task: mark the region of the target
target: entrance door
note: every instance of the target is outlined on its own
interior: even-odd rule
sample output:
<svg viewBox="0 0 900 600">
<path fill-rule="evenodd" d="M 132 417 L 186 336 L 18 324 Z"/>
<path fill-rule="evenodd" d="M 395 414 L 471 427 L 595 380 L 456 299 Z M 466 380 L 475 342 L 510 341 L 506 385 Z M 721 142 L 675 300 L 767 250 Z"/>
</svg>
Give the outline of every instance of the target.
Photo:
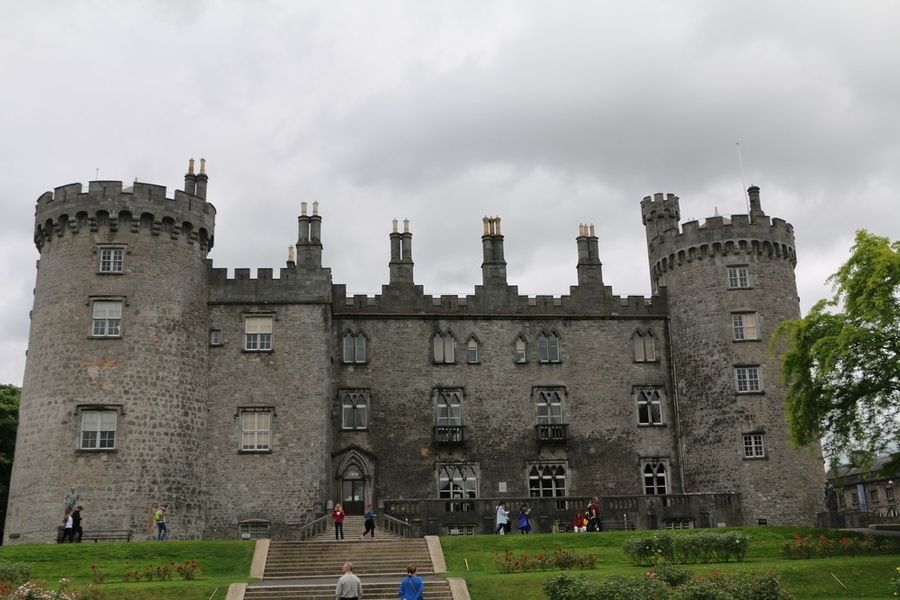
<svg viewBox="0 0 900 600">
<path fill-rule="evenodd" d="M 365 506 L 365 482 L 359 468 L 354 465 L 350 465 L 344 472 L 342 479 L 341 501 L 346 514 L 359 515 L 363 514 Z"/>
</svg>

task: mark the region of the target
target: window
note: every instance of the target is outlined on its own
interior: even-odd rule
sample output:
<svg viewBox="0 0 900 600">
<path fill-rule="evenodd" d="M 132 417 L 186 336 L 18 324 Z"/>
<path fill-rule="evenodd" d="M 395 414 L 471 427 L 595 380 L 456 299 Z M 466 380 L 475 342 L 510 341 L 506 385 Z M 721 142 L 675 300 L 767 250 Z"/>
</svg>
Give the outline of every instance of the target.
<svg viewBox="0 0 900 600">
<path fill-rule="evenodd" d="M 211 346 L 218 346 L 222 345 L 221 330 L 217 329 L 211 329 L 210 332 L 210 340 L 209 342 Z"/>
<path fill-rule="evenodd" d="M 438 332 L 434 335 L 433 342 L 433 346 L 434 362 L 440 364 L 450 364 L 455 363 L 455 339 L 450 331 L 446 333 Z"/>
<path fill-rule="evenodd" d="M 244 349 L 247 351 L 272 351 L 272 345 L 273 323 L 274 319 L 272 316 L 248 316 L 244 318 L 245 336 L 245 342 Z"/>
<path fill-rule="evenodd" d="M 869 500 L 871 504 L 875 504 L 879 503 L 879 496 L 878 489 L 874 488 L 869 490 Z"/>
<path fill-rule="evenodd" d="M 438 465 L 438 486 L 439 498 L 444 499 L 473 499 L 477 497 L 477 475 L 476 468 L 472 465 Z"/>
<path fill-rule="evenodd" d="M 479 357 L 479 344 L 476 338 L 470 337 L 467 342 L 467 362 L 470 364 L 476 364 L 480 362 Z"/>
<path fill-rule="evenodd" d="M 691 518 L 669 518 L 664 520 L 664 525 L 665 529 L 694 529 L 694 520 Z"/>
<path fill-rule="evenodd" d="M 239 523 L 239 531 L 240 539 L 246 540 L 251 539 L 264 539 L 269 537 L 269 522 L 264 520 L 247 520 Z"/>
<path fill-rule="evenodd" d="M 728 267 L 728 288 L 734 289 L 743 288 L 750 288 L 749 279 L 749 268 L 745 265 L 741 266 L 732 266 Z"/>
<path fill-rule="evenodd" d="M 564 465 L 558 464 L 540 464 L 531 466 L 528 476 L 529 497 L 561 497 L 566 495 L 566 470 Z"/>
<path fill-rule="evenodd" d="M 360 390 L 343 390 L 341 394 L 342 418 L 342 429 L 349 430 L 361 430 L 367 428 L 368 391 Z"/>
<path fill-rule="evenodd" d="M 653 332 L 649 330 L 645 332 L 638 330 L 633 334 L 632 338 L 634 357 L 634 362 L 654 362 L 657 360 L 656 353 L 656 341 Z"/>
<path fill-rule="evenodd" d="M 554 333 L 547 335 L 542 333 L 538 338 L 539 361 L 542 363 L 556 363 L 560 361 L 559 337 Z"/>
<path fill-rule="evenodd" d="M 638 413 L 638 419 L 639 425 L 662 425 L 662 401 L 660 389 L 636 389 Z"/>
<path fill-rule="evenodd" d="M 271 451 L 271 434 L 272 412 L 269 408 L 264 410 L 243 410 L 241 413 L 241 450 L 247 452 Z"/>
<path fill-rule="evenodd" d="M 663 495 L 667 493 L 666 472 L 666 467 L 664 463 L 658 462 L 646 462 L 643 467 L 643 472 L 645 495 Z"/>
<path fill-rule="evenodd" d="M 342 362 L 346 364 L 353 364 L 351 363 L 361 364 L 367 362 L 367 341 L 366 336 L 362 333 L 354 334 L 348 331 L 344 336 L 343 341 L 343 349 Z"/>
<path fill-rule="evenodd" d="M 80 448 L 88 450 L 110 450 L 115 449 L 118 410 L 88 409 L 81 412 Z"/>
<path fill-rule="evenodd" d="M 759 366 L 744 366 L 735 368 L 736 389 L 738 393 L 748 393 L 761 391 L 761 384 L 759 370 Z"/>
<path fill-rule="evenodd" d="M 124 247 L 102 247 L 100 250 L 100 258 L 99 271 L 102 273 L 122 273 L 125 251 Z"/>
<path fill-rule="evenodd" d="M 893 501 L 894 499 L 894 490 L 893 485 L 889 482 L 885 489 L 885 497 L 887 501 Z"/>
<path fill-rule="evenodd" d="M 854 509 L 855 508 L 859 507 L 859 497 L 857 492 L 851 492 L 851 505 Z"/>
<path fill-rule="evenodd" d="M 461 426 L 461 410 L 462 390 L 456 389 L 439 389 L 435 391 L 437 395 L 436 402 L 436 425 L 441 426 Z"/>
<path fill-rule="evenodd" d="M 92 308 L 92 324 L 91 335 L 97 337 L 121 337 L 122 300 L 94 300 Z"/>
<path fill-rule="evenodd" d="M 762 458 L 766 456 L 765 450 L 764 435 L 763 433 L 750 433 L 743 435 L 744 458 Z"/>
<path fill-rule="evenodd" d="M 838 507 L 842 509 L 846 507 L 846 503 L 845 498 L 843 493 L 838 493 L 840 494 L 837 494 Z"/>
<path fill-rule="evenodd" d="M 526 348 L 526 340 L 522 336 L 518 336 L 515 341 L 515 363 L 527 363 Z"/>
<path fill-rule="evenodd" d="M 537 422 L 539 425 L 544 424 L 558 424 L 563 423 L 562 406 L 562 397 L 564 393 L 562 389 L 538 389 L 536 392 L 537 414 Z"/>
<path fill-rule="evenodd" d="M 469 524 L 464 524 L 460 525 L 447 525 L 447 535 L 451 536 L 470 535 L 475 535 L 475 525 Z"/>
<path fill-rule="evenodd" d="M 732 313 L 732 326 L 733 338 L 735 341 L 754 340 L 758 339 L 756 317 L 756 313 Z"/>
</svg>

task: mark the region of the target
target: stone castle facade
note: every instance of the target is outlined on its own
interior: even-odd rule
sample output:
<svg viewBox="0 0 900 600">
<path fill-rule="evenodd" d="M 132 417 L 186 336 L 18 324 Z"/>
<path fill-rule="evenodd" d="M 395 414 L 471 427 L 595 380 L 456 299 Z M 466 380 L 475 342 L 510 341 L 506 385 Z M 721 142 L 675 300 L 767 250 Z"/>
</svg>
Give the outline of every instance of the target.
<svg viewBox="0 0 900 600">
<path fill-rule="evenodd" d="M 821 506 L 821 455 L 789 445 L 777 359 L 766 343 L 778 322 L 799 317 L 792 226 L 761 211 L 758 187 L 749 188 L 750 214 L 679 224 L 679 198 L 659 193 L 640 202 L 654 291 L 651 297 L 617 297 L 604 282 L 594 226 L 580 226 L 576 241 L 578 284 L 565 296 L 522 297 L 508 281 L 499 218 L 483 220 L 483 281 L 467 297 L 427 295 L 414 283 L 411 232 L 395 222 L 390 238 L 389 282 L 378 296 L 349 295 L 322 264 L 322 220 L 316 204 L 301 211 L 296 250 L 276 279 L 271 269 L 236 269 L 232 278 L 206 258 L 215 241 L 215 208 L 206 199 L 208 176 L 192 164 L 182 189 L 169 198 L 161 185 L 100 181 L 62 186 L 38 198 L 34 240 L 40 253 L 4 544 L 53 540 L 67 492 L 75 487 L 85 508 L 85 528 L 142 531 L 156 502 L 170 504 L 169 529 L 179 538 L 282 535 L 324 513 L 330 502 L 342 500 L 352 513 L 370 501 L 390 514 L 392 507 L 452 514 L 450 519 L 426 519 L 422 529 L 440 533 L 448 521 L 478 531 L 489 528 L 495 498 L 554 499 L 561 510 L 567 498 L 600 495 L 606 507 L 634 507 L 634 520 L 645 523 L 643 509 L 709 502 L 702 523 L 695 514 L 678 519 L 676 525 L 812 523 Z M 484 514 L 467 516 L 458 499 L 486 502 Z M 725 496 L 730 510 L 712 514 Z"/>
</svg>

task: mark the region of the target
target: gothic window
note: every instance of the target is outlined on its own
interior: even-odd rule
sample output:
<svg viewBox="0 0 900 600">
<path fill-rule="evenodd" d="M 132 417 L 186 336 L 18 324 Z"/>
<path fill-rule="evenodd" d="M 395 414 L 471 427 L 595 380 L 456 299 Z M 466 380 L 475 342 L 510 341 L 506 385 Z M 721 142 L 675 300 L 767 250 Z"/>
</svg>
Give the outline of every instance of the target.
<svg viewBox="0 0 900 600">
<path fill-rule="evenodd" d="M 728 289 L 750 288 L 749 271 L 749 267 L 745 265 L 728 266 Z"/>
<path fill-rule="evenodd" d="M 442 388 L 436 390 L 436 425 L 441 426 L 461 426 L 461 405 L 463 394 L 462 389 L 448 389 Z"/>
<path fill-rule="evenodd" d="M 564 465 L 560 464 L 537 464 L 530 467 L 528 475 L 529 497 L 562 497 L 566 495 L 566 470 Z"/>
<path fill-rule="evenodd" d="M 86 450 L 112 450 L 116 448 L 116 436 L 118 411 L 114 409 L 92 408 L 81 409 L 80 440 L 79 448 Z"/>
<path fill-rule="evenodd" d="M 644 331 L 636 330 L 632 337 L 633 350 L 635 362 L 654 362 L 657 360 L 656 353 L 656 340 L 655 336 L 651 330 Z"/>
<path fill-rule="evenodd" d="M 667 494 L 666 465 L 661 462 L 646 462 L 643 466 L 643 474 L 645 495 L 662 495 Z"/>
<path fill-rule="evenodd" d="M 559 424 L 563 423 L 563 413 L 562 409 L 564 390 L 557 388 L 549 389 L 536 389 L 537 421 L 538 425 L 549 424 Z"/>
<path fill-rule="evenodd" d="M 241 425 L 241 442 L 240 449 L 244 452 L 266 452 L 271 450 L 272 422 L 272 409 L 248 409 L 241 411 L 240 415 Z"/>
<path fill-rule="evenodd" d="M 480 362 L 479 349 L 479 344 L 477 339 L 472 335 L 467 342 L 467 362 L 470 364 L 476 364 Z"/>
<path fill-rule="evenodd" d="M 743 434 L 743 440 L 744 458 L 764 458 L 766 455 L 764 437 L 764 433 L 760 432 L 754 432 L 752 433 Z"/>
<path fill-rule="evenodd" d="M 731 317 L 732 321 L 732 325 L 733 341 L 755 340 L 758 339 L 756 313 L 732 313 Z"/>
<path fill-rule="evenodd" d="M 246 316 L 244 319 L 244 327 L 245 339 L 244 350 L 249 351 L 272 351 L 273 329 L 274 316 Z"/>
<path fill-rule="evenodd" d="M 739 393 L 748 393 L 759 392 L 762 390 L 759 370 L 759 366 L 741 366 L 735 368 L 736 391 Z"/>
<path fill-rule="evenodd" d="M 662 410 L 662 399 L 661 390 L 657 388 L 650 388 L 646 389 L 637 389 L 636 392 L 639 425 L 663 425 Z"/>
<path fill-rule="evenodd" d="M 94 300 L 92 304 L 92 322 L 91 335 L 95 337 L 121 337 L 121 325 L 123 301 L 119 300 L 103 299 L 105 300 Z"/>
<path fill-rule="evenodd" d="M 100 258 L 99 269 L 100 273 L 123 273 L 123 268 L 125 251 L 125 247 L 100 247 Z"/>
<path fill-rule="evenodd" d="M 519 334 L 515 341 L 515 362 L 522 364 L 527 362 L 527 353 L 526 355 L 527 344 L 525 338 Z"/>
<path fill-rule="evenodd" d="M 343 338 L 343 345 L 342 362 L 346 364 L 364 364 L 367 360 L 367 339 L 364 333 L 360 332 L 355 334 L 348 331 Z"/>
<path fill-rule="evenodd" d="M 538 338 L 538 345 L 539 361 L 542 363 L 556 363 L 560 362 L 560 357 L 559 338 L 555 333 L 547 334 L 542 333 Z"/>
<path fill-rule="evenodd" d="M 434 362 L 438 364 L 451 364 L 455 363 L 455 345 L 456 341 L 452 333 L 448 331 L 447 333 L 439 332 L 435 333 L 433 340 L 433 350 Z"/>
<path fill-rule="evenodd" d="M 438 465 L 438 494 L 440 499 L 472 499 L 477 498 L 477 471 L 475 466 L 459 464 Z"/>
<path fill-rule="evenodd" d="M 362 430 L 367 428 L 368 392 L 363 390 L 343 390 L 340 395 L 341 396 L 342 422 L 342 429 L 349 430 Z"/>
</svg>

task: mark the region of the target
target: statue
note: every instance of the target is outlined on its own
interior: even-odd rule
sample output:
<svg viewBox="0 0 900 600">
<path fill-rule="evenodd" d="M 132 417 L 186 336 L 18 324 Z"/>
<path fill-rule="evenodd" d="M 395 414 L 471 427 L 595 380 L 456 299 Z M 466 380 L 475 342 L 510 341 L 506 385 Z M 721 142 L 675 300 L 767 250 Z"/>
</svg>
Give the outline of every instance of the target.
<svg viewBox="0 0 900 600">
<path fill-rule="evenodd" d="M 826 509 L 830 512 L 836 512 L 838 508 L 837 495 L 834 487 L 832 483 L 829 481 L 825 483 L 825 488 L 824 492 L 825 496 L 825 501 Z"/>
<path fill-rule="evenodd" d="M 72 511 L 77 504 L 80 496 L 76 490 L 72 488 L 65 498 L 65 507 L 67 511 Z"/>
</svg>

